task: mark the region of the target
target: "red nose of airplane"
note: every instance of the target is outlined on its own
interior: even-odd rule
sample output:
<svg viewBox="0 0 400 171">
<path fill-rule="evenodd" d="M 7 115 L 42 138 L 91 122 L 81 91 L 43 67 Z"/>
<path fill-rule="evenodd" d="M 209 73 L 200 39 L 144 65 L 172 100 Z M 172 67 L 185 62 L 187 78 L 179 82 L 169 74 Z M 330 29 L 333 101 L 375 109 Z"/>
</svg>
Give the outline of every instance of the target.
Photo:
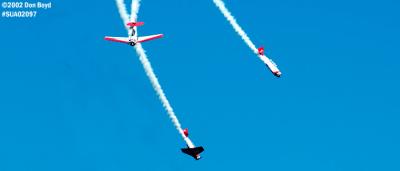
<svg viewBox="0 0 400 171">
<path fill-rule="evenodd" d="M 189 134 L 188 132 L 188 128 L 185 128 L 183 131 L 184 134 L 187 138 Z"/>
<path fill-rule="evenodd" d="M 264 48 L 263 47 L 259 47 L 258 50 L 259 55 L 264 55 Z"/>
</svg>

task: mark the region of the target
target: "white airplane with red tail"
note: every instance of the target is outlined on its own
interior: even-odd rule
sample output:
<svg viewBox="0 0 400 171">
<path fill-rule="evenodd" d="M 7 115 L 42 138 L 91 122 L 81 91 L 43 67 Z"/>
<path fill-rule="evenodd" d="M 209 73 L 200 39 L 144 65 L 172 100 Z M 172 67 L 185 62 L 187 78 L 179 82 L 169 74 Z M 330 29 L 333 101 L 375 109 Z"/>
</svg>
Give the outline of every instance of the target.
<svg viewBox="0 0 400 171">
<path fill-rule="evenodd" d="M 259 47 L 258 50 L 258 55 L 260 55 L 261 56 L 263 60 L 266 65 L 270 70 L 276 77 L 281 77 L 281 73 L 276 64 L 270 59 L 264 55 L 264 47 Z"/>
<path fill-rule="evenodd" d="M 196 147 L 188 137 L 189 133 L 187 128 L 183 130 L 185 137 L 184 139 L 187 145 L 187 148 L 182 148 L 181 151 L 186 154 L 192 156 L 195 160 L 199 160 L 201 157 L 200 158 L 200 153 L 204 151 L 204 148 L 202 146 Z"/>
<path fill-rule="evenodd" d="M 105 40 L 117 42 L 129 44 L 129 45 L 134 46 L 138 43 L 140 43 L 156 39 L 163 37 L 163 34 L 159 34 L 153 35 L 148 36 L 138 37 L 136 33 L 137 26 L 141 26 L 145 23 L 143 22 L 130 22 L 126 24 L 129 26 L 130 32 L 129 37 L 111 37 L 107 36 L 106 35 Z"/>
</svg>

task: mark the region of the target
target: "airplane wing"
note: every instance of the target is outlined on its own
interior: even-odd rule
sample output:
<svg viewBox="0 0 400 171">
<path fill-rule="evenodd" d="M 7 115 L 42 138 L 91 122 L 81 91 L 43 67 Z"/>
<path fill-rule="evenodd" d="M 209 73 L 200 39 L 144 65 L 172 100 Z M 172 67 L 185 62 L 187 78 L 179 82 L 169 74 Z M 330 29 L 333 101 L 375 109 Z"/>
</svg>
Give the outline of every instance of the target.
<svg viewBox="0 0 400 171">
<path fill-rule="evenodd" d="M 140 43 L 148 41 L 159 38 L 163 37 L 163 34 L 159 34 L 155 35 L 151 35 L 149 36 L 138 37 L 138 43 Z"/>
<path fill-rule="evenodd" d="M 107 36 L 106 35 L 105 40 L 117 42 L 124 43 L 129 43 L 129 38 L 127 37 L 111 37 Z"/>
<path fill-rule="evenodd" d="M 197 158 L 197 154 L 198 155 L 205 150 L 204 149 L 201 145 L 200 147 L 190 148 L 183 148 L 180 150 L 184 153 L 189 155 L 193 157 L 197 160 L 200 158 Z"/>
</svg>

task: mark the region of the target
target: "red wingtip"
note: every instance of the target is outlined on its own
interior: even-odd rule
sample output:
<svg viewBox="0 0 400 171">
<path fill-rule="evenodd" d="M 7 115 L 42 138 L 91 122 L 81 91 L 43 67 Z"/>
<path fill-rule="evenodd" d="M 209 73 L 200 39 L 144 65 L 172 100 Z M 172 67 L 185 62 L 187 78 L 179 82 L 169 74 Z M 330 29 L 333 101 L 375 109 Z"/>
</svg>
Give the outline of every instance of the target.
<svg viewBox="0 0 400 171">
<path fill-rule="evenodd" d="M 187 138 L 189 134 L 188 132 L 188 128 L 185 128 L 183 131 L 184 134 Z"/>
</svg>

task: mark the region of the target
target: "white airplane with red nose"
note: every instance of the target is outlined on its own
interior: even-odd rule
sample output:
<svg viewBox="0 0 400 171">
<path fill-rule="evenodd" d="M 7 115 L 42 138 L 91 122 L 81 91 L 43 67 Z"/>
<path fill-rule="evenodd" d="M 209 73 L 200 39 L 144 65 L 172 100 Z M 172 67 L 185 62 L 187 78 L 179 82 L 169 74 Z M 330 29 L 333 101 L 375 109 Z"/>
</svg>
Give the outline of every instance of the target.
<svg viewBox="0 0 400 171">
<path fill-rule="evenodd" d="M 130 32 L 129 37 L 113 37 L 107 36 L 106 35 L 105 40 L 117 42 L 129 44 L 129 45 L 134 46 L 138 43 L 140 43 L 156 39 L 163 37 L 163 34 L 159 34 L 153 35 L 148 36 L 138 37 L 136 33 L 137 26 L 141 26 L 145 23 L 143 22 L 130 22 L 126 24 L 128 25 L 130 30 L 128 31 Z"/>
<path fill-rule="evenodd" d="M 270 59 L 264 55 L 264 47 L 259 47 L 258 50 L 258 55 L 260 55 L 262 60 L 263 60 L 266 65 L 270 70 L 276 77 L 281 77 L 281 73 L 276 64 Z"/>
</svg>

